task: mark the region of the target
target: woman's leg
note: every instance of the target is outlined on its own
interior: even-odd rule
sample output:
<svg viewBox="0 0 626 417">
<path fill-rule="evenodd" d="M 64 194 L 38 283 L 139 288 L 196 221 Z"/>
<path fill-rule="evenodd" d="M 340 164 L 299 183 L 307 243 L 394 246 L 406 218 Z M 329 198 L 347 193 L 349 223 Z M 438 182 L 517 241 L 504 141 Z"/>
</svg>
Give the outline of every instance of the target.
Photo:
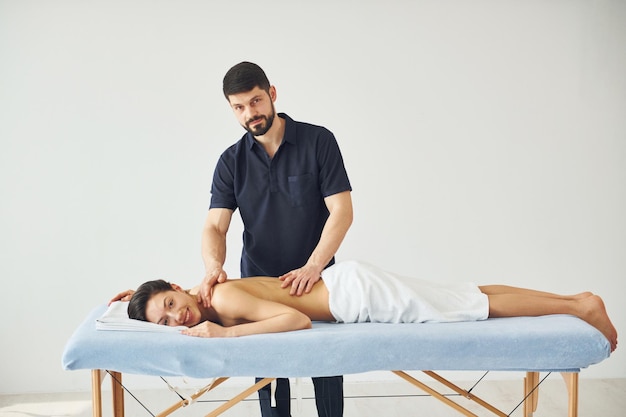
<svg viewBox="0 0 626 417">
<path fill-rule="evenodd" d="M 478 288 L 484 293 L 488 295 L 505 294 L 514 294 L 535 296 L 556 299 L 579 299 L 588 297 L 594 294 L 590 292 L 584 292 L 572 295 L 563 295 L 535 290 L 524 288 L 501 285 L 485 285 Z"/>
<path fill-rule="evenodd" d="M 572 296 L 565 296 L 520 288 L 496 286 L 479 287 L 489 297 L 489 317 L 537 316 L 555 314 L 569 314 L 580 318 L 595 327 L 605 335 L 610 342 L 612 351 L 617 347 L 617 332 L 609 318 L 603 301 L 599 296 L 588 293 L 584 293 Z M 511 292 L 504 292 L 507 287 Z"/>
</svg>

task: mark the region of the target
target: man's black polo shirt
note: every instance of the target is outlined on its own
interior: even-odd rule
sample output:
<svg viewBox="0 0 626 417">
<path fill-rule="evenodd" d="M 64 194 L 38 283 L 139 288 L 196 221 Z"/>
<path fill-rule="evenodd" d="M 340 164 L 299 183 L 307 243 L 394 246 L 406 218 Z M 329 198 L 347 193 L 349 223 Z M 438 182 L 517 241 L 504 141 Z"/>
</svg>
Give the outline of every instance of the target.
<svg viewBox="0 0 626 417">
<path fill-rule="evenodd" d="M 319 241 L 323 227 L 329 214 L 323 199 L 331 195 L 352 189 L 335 136 L 324 127 L 294 121 L 284 113 L 279 115 L 286 123 L 283 141 L 272 160 L 250 133 L 246 133 L 239 141 L 230 147 L 221 155 L 214 172 L 210 208 L 239 209 L 244 225 L 241 276 L 259 275 L 277 276 L 304 265 Z"/>
</svg>

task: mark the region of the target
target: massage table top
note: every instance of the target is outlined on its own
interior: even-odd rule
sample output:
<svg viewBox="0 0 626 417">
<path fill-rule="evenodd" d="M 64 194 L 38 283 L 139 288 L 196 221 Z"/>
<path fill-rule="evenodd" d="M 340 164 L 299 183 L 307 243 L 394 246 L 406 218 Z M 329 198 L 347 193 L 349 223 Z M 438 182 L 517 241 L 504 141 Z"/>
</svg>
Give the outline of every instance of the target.
<svg viewBox="0 0 626 417">
<path fill-rule="evenodd" d="M 63 368 L 67 370 L 100 369 L 143 375 L 168 376 L 184 376 L 199 378 L 250 376 L 255 377 L 312 377 L 351 374 L 383 370 L 553 371 L 575 372 L 610 357 L 610 343 L 596 328 L 573 316 L 560 315 L 490 319 L 474 322 L 401 324 L 369 323 L 349 324 L 313 322 L 313 329 L 282 333 L 255 335 L 236 338 L 209 339 L 186 336 L 176 333 L 96 330 L 96 321 L 108 308 L 103 305 L 94 309 L 75 331 L 66 344 L 62 359 Z"/>
</svg>

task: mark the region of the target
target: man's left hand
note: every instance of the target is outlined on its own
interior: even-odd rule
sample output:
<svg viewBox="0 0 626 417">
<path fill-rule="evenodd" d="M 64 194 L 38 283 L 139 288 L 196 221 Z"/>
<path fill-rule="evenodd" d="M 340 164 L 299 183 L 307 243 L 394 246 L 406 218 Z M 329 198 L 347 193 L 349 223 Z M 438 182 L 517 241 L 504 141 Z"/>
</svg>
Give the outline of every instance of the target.
<svg viewBox="0 0 626 417">
<path fill-rule="evenodd" d="M 281 286 L 283 289 L 291 286 L 290 295 L 295 295 L 300 296 L 311 291 L 315 283 L 320 280 L 321 271 L 316 267 L 306 265 L 298 269 L 293 270 L 285 274 L 278 277 L 283 282 Z"/>
</svg>

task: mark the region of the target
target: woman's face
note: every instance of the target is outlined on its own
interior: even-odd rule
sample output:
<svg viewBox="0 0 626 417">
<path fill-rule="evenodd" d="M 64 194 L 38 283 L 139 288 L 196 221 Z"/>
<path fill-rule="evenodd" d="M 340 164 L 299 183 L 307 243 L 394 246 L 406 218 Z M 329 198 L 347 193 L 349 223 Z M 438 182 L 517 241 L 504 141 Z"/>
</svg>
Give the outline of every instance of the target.
<svg viewBox="0 0 626 417">
<path fill-rule="evenodd" d="M 179 289 L 177 290 L 171 290 L 155 294 L 151 297 L 146 305 L 146 319 L 150 322 L 162 325 L 192 327 L 201 322 L 201 313 L 195 297 Z"/>
</svg>

